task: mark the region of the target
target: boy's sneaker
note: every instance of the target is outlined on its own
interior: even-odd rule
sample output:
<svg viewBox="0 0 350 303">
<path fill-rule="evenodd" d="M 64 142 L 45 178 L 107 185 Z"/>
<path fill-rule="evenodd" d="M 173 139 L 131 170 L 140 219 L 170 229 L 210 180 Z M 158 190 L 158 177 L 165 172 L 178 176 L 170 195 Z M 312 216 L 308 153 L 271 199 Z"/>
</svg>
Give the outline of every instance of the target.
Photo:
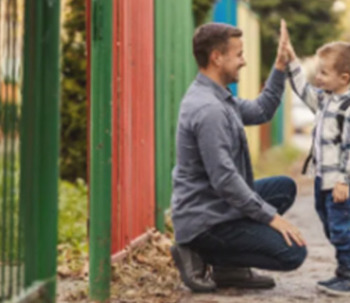
<svg viewBox="0 0 350 303">
<path fill-rule="evenodd" d="M 330 279 L 327 284 L 324 284 L 326 281 L 322 284 L 318 283 L 317 287 L 319 290 L 324 292 L 329 295 L 336 296 L 349 296 L 350 298 L 350 279 L 342 278 L 338 277 L 340 278 L 334 278 L 332 284 Z"/>
</svg>

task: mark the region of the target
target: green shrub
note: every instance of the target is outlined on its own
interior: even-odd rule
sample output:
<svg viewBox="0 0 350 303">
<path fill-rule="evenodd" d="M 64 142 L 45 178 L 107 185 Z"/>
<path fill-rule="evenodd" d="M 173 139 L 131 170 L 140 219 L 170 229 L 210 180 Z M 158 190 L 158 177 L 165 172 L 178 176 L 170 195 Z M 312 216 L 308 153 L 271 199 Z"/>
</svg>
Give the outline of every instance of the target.
<svg viewBox="0 0 350 303">
<path fill-rule="evenodd" d="M 78 178 L 82 178 L 86 180 L 87 154 L 87 118 L 86 71 L 87 67 L 86 52 L 85 12 L 85 0 L 69 0 L 67 3 L 67 9 L 65 10 L 64 23 L 62 55 L 62 93 L 61 116 L 61 140 L 60 163 L 60 173 L 62 178 L 70 181 L 74 181 Z"/>
<path fill-rule="evenodd" d="M 205 22 L 206 19 L 216 0 L 193 0 L 192 5 L 195 21 L 196 26 L 197 26 Z"/>
<path fill-rule="evenodd" d="M 87 213 L 88 205 L 87 201 L 88 197 L 88 191 L 87 186 L 82 179 L 78 179 L 76 183 L 71 183 L 67 181 L 61 181 L 59 188 L 59 236 L 58 240 L 59 244 L 68 244 L 79 250 L 81 249 L 85 250 L 87 239 Z"/>
</svg>

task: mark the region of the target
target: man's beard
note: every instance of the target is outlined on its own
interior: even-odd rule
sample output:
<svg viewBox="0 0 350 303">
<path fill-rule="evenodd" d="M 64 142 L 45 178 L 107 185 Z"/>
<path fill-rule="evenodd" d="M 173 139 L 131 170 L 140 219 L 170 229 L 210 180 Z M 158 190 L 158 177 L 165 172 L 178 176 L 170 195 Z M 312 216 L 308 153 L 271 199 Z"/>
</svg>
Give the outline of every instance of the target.
<svg viewBox="0 0 350 303">
<path fill-rule="evenodd" d="M 224 72 L 222 78 L 224 81 L 226 85 L 233 83 L 237 83 L 239 79 L 238 72 L 238 70 L 234 75 L 228 72 Z"/>
</svg>

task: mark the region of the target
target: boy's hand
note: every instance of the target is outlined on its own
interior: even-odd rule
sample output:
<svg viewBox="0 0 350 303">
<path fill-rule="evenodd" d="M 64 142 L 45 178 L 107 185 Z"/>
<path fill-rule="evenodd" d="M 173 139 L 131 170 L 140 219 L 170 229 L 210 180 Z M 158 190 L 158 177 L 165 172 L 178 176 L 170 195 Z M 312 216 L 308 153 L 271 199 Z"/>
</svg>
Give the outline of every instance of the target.
<svg viewBox="0 0 350 303">
<path fill-rule="evenodd" d="M 335 203 L 342 203 L 346 201 L 349 197 L 349 187 L 347 184 L 341 183 L 337 183 L 334 188 L 333 191 L 333 199 Z"/>
<path fill-rule="evenodd" d="M 283 34 L 284 38 L 285 36 L 286 42 L 286 47 L 285 47 L 288 57 L 288 61 L 292 61 L 296 59 L 297 57 L 291 42 L 290 40 L 289 33 L 287 27 L 287 25 L 284 19 L 282 19 L 281 22 L 281 31 L 285 32 Z"/>
<path fill-rule="evenodd" d="M 275 64 L 275 68 L 279 70 L 284 71 L 288 62 L 288 53 L 287 49 L 288 39 L 286 28 L 285 20 L 281 20 L 279 41 L 277 53 Z"/>
</svg>

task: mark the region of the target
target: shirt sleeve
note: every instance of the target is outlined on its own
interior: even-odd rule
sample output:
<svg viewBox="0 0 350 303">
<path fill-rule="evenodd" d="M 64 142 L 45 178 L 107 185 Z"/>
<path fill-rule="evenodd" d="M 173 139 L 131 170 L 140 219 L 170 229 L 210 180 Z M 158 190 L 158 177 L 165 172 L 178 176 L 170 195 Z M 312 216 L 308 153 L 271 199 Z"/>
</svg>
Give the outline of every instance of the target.
<svg viewBox="0 0 350 303">
<path fill-rule="evenodd" d="M 273 69 L 266 83 L 265 87 L 257 99 L 251 101 L 249 100 L 238 99 L 237 101 L 244 125 L 254 125 L 261 124 L 267 122 L 272 119 L 275 112 L 281 102 L 285 86 L 285 73 L 276 69 Z"/>
<path fill-rule="evenodd" d="M 295 60 L 288 64 L 288 76 L 291 86 L 293 90 L 298 96 L 310 109 L 314 113 L 316 113 L 318 106 L 319 98 L 321 95 L 321 90 L 316 89 L 316 88 L 307 82 L 306 76 L 298 60 Z"/>
<path fill-rule="evenodd" d="M 266 202 L 256 193 L 247 184 L 239 172 L 233 160 L 237 153 L 242 153 L 239 133 L 240 129 L 234 129 L 224 108 L 216 105 L 209 105 L 199 111 L 193 120 L 193 128 L 198 144 L 202 160 L 206 171 L 209 177 L 211 185 L 217 193 L 222 198 L 247 216 L 257 221 L 267 224 L 271 221 L 276 212 L 275 208 Z"/>
</svg>

